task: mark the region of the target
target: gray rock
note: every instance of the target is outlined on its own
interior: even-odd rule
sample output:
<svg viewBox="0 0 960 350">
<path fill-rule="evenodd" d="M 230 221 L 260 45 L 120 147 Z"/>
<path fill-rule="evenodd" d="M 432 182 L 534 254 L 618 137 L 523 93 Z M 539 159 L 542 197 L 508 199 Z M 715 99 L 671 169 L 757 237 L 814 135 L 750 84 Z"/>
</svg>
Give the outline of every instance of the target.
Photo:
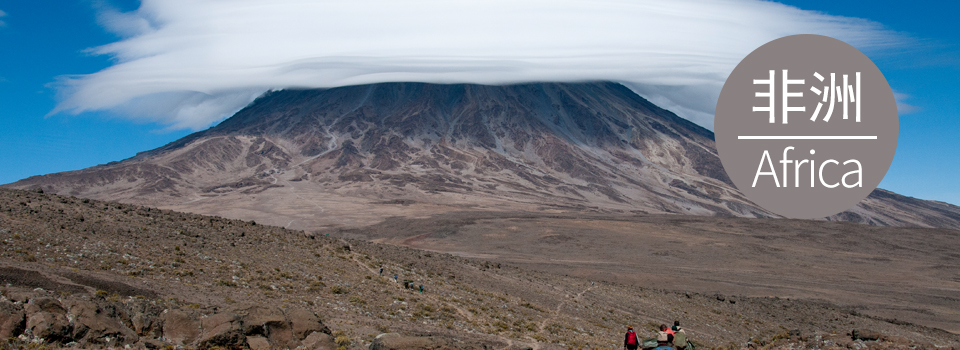
<svg viewBox="0 0 960 350">
<path fill-rule="evenodd" d="M 854 329 L 851 333 L 853 340 L 879 340 L 884 336 L 880 333 L 875 331 L 862 329 Z"/>
<path fill-rule="evenodd" d="M 172 344 L 167 343 L 157 339 L 146 339 L 144 340 L 143 340 L 142 344 L 144 348 L 152 350 L 157 349 L 162 349 L 169 345 L 170 346 L 172 346 Z"/>
<path fill-rule="evenodd" d="M 335 340 L 330 334 L 318 332 L 313 332 L 305 338 L 302 342 L 302 346 L 308 350 L 334 350 L 338 348 L 338 346 L 335 342 Z"/>
<path fill-rule="evenodd" d="M 243 334 L 239 316 L 232 312 L 224 312 L 200 319 L 200 322 L 202 330 L 196 344 L 201 348 L 222 347 L 231 348 L 242 348 L 247 347 L 247 343 L 246 338 Z"/>
<path fill-rule="evenodd" d="M 72 329 L 70 322 L 64 314 L 57 314 L 48 312 L 40 311 L 27 316 L 25 333 L 36 338 L 41 338 L 49 342 L 59 342 L 61 343 L 68 342 L 73 339 L 71 334 Z"/>
<path fill-rule="evenodd" d="M 115 344 L 126 345 L 136 343 L 139 339 L 136 333 L 122 322 L 116 308 L 111 305 L 104 307 L 93 301 L 85 300 L 70 300 L 65 303 L 68 313 L 73 320 L 73 338 L 82 345 L 91 344 L 98 344 L 111 346 Z"/>
<path fill-rule="evenodd" d="M 258 335 L 263 336 L 268 339 L 271 345 L 275 347 L 288 347 L 293 348 L 297 347 L 299 342 L 294 337 L 290 324 L 280 309 L 274 307 L 250 306 L 235 311 L 240 317 L 244 335 L 249 336 Z"/>
<path fill-rule="evenodd" d="M 291 329 L 295 338 L 298 340 L 303 340 L 310 334 L 317 332 L 329 334 L 330 330 L 325 326 L 317 315 L 311 311 L 304 309 L 292 309 L 285 312 L 285 316 L 291 325 Z"/>
<path fill-rule="evenodd" d="M 44 297 L 30 299 L 28 303 L 24 305 L 24 311 L 28 314 L 30 314 L 43 311 L 58 314 L 66 314 L 66 309 L 56 299 Z"/>
<path fill-rule="evenodd" d="M 0 303 L 0 339 L 7 339 L 15 337 L 23 333 L 26 323 L 26 319 L 24 311 L 18 306 L 6 300 L 2 300 Z"/>
<path fill-rule="evenodd" d="M 183 345 L 191 344 L 200 334 L 200 323 L 186 311 L 178 309 L 168 309 L 161 315 L 162 325 L 162 330 L 163 338 L 173 344 L 182 346 Z"/>
<path fill-rule="evenodd" d="M 157 317 L 141 312 L 136 312 L 130 317 L 131 327 L 139 336 L 154 337 L 162 336 L 162 333 L 159 320 Z"/>
<path fill-rule="evenodd" d="M 256 335 L 254 336 L 246 336 L 246 340 L 250 349 L 255 350 L 266 350 L 271 349 L 270 342 L 263 336 Z"/>
</svg>

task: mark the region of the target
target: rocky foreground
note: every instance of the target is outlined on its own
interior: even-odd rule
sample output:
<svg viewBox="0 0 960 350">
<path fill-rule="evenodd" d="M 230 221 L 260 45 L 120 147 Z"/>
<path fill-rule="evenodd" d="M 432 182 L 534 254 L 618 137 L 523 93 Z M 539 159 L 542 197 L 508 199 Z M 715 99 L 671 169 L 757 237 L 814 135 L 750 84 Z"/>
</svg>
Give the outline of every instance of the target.
<svg viewBox="0 0 960 350">
<path fill-rule="evenodd" d="M 698 348 L 829 348 L 872 349 L 960 348 L 960 336 L 937 329 L 864 315 L 854 308 L 819 300 L 795 300 L 657 290 L 652 286 L 621 285 L 511 267 L 500 263 L 290 230 L 241 221 L 25 191 L 2 190 L 0 194 L 0 316 L 0 348 L 177 348 L 263 348 L 482 349 L 619 348 L 626 325 L 637 327 L 642 337 L 650 337 L 654 326 L 680 319 Z"/>
<path fill-rule="evenodd" d="M 85 293 L 73 294 L 36 289 L 8 288 L 1 303 L 0 335 L 5 339 L 81 347 L 124 347 L 131 344 L 142 348 L 155 349 L 185 345 L 201 348 L 226 347 L 248 347 L 256 349 L 305 347 L 315 349 L 336 349 L 337 345 L 330 331 L 313 312 L 302 308 L 281 309 L 276 307 L 252 305 L 219 309 L 201 306 L 197 304 L 183 305 L 172 300 L 151 300 L 142 296 L 124 297 L 101 290 L 93 295 Z M 55 283 L 32 271 L 6 268 L 5 277 L 17 276 L 21 282 Z M 64 285 L 64 290 L 77 286 Z"/>
</svg>

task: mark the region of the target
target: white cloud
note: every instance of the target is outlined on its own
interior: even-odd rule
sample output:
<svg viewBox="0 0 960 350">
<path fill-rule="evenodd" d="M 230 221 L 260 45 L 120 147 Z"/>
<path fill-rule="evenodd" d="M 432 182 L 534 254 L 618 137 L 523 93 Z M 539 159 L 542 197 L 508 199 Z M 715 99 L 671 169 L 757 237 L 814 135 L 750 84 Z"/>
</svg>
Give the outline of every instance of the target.
<svg viewBox="0 0 960 350">
<path fill-rule="evenodd" d="M 0 17 L 4 17 L 8 14 L 7 13 L 1 10 L 0 11 Z M 0 27 L 2 27 L 6 26 L 6 22 L 0 20 Z"/>
<path fill-rule="evenodd" d="M 241 108 L 260 92 L 285 87 L 326 87 L 392 81 L 495 84 L 536 81 L 619 80 L 659 104 L 702 125 L 712 127 L 713 108 L 723 82 L 742 57 L 765 42 L 790 34 L 815 33 L 836 37 L 862 49 L 877 49 L 898 44 L 899 37 L 866 20 L 831 16 L 759 0 L 690 0 L 650 1 L 602 0 L 456 0 L 428 1 L 366 0 L 144 0 L 138 10 L 129 14 L 101 8 L 100 22 L 126 39 L 92 50 L 118 60 L 113 66 L 93 74 L 61 78 L 59 83 L 62 101 L 53 113 L 111 109 L 133 117 L 161 121 L 177 128 L 204 128 Z"/>
<path fill-rule="evenodd" d="M 120 11 L 103 0 L 95 0 L 93 4 L 97 11 L 97 22 L 107 30 L 124 38 L 145 34 L 154 30 L 151 24 L 147 19 L 136 12 L 124 13 Z"/>
<path fill-rule="evenodd" d="M 907 94 L 901 93 L 894 91 L 894 95 L 896 102 L 899 115 L 910 114 L 920 110 L 920 107 L 906 103 L 905 101 L 911 98 L 911 96 Z"/>
</svg>

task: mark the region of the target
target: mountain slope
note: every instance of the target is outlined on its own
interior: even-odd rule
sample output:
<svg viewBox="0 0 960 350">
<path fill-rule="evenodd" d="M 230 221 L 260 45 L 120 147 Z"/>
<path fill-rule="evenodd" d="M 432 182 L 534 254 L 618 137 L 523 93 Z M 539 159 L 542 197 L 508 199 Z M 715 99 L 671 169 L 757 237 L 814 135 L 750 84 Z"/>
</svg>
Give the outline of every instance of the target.
<svg viewBox="0 0 960 350">
<path fill-rule="evenodd" d="M 328 224 L 362 225 L 395 215 L 418 215 L 461 209 L 532 211 L 592 211 L 616 213 L 669 213 L 753 217 L 774 216 L 743 197 L 726 176 L 716 155 L 713 133 L 654 105 L 619 84 L 606 82 L 585 83 L 547 83 L 501 86 L 388 83 L 319 90 L 289 90 L 270 92 L 219 125 L 124 161 L 71 172 L 32 177 L 6 186 L 14 188 L 43 187 L 46 191 L 247 219 L 296 228 L 312 228 Z M 960 208 L 911 199 L 880 190 L 859 206 L 832 219 L 883 225 L 913 225 L 960 228 Z"/>
<path fill-rule="evenodd" d="M 171 348 L 254 347 L 256 338 L 274 348 L 324 349 L 310 344 L 295 321 L 304 309 L 321 317 L 323 327 L 348 349 L 368 349 L 378 334 L 386 332 L 431 336 L 452 341 L 457 345 L 430 348 L 477 349 L 565 349 L 618 347 L 629 324 L 644 338 L 654 336 L 653 326 L 679 319 L 698 348 L 826 349 L 835 346 L 864 349 L 927 349 L 960 345 L 960 335 L 937 329 L 932 317 L 955 329 L 957 318 L 950 279 L 956 269 L 944 266 L 943 255 L 957 254 L 943 247 L 930 254 L 913 249 L 922 236 L 949 237 L 951 230 L 910 229 L 908 234 L 889 228 L 872 228 L 862 235 L 883 237 L 876 243 L 856 247 L 842 259 L 807 255 L 812 264 L 831 265 L 827 278 L 857 270 L 865 280 L 850 280 L 847 285 L 867 282 L 888 284 L 893 293 L 880 293 L 852 304 L 832 300 L 744 295 L 686 288 L 666 292 L 660 283 L 627 284 L 609 281 L 610 275 L 579 277 L 584 263 L 573 263 L 561 273 L 526 268 L 499 259 L 485 260 L 290 230 L 241 221 L 27 191 L 0 190 L 0 318 L 0 348 L 38 349 L 37 339 L 16 340 L 20 332 L 40 338 L 63 328 L 68 333 L 46 338 L 42 348 Z M 678 230 L 691 225 L 716 226 L 712 237 L 729 244 L 756 236 L 792 236 L 809 246 L 846 250 L 845 246 L 815 243 L 836 229 L 856 225 L 793 220 L 762 220 L 722 219 L 729 227 L 709 218 L 675 215 L 638 218 L 647 222 L 679 220 Z M 904 280 L 886 281 L 856 268 L 875 258 L 899 271 L 928 265 L 909 276 L 909 288 Z M 924 327 L 911 318 L 889 319 L 867 304 L 888 301 L 899 311 L 922 312 Z M 731 234 L 744 226 L 795 226 L 786 233 Z M 883 334 L 884 342 L 853 341 L 847 332 L 867 329 Z M 905 243 L 893 257 L 916 256 L 905 264 L 872 246 L 889 242 Z M 644 250 L 647 242 L 631 239 L 614 249 Z M 405 279 L 424 286 L 424 293 L 402 287 Z M 250 318 L 249 304 L 269 311 Z M 644 275 L 653 269 L 630 269 L 630 275 Z M 942 303 L 902 308 L 937 299 Z M 828 281 L 812 280 L 812 286 Z M 804 234 L 814 229 L 821 234 Z"/>
</svg>

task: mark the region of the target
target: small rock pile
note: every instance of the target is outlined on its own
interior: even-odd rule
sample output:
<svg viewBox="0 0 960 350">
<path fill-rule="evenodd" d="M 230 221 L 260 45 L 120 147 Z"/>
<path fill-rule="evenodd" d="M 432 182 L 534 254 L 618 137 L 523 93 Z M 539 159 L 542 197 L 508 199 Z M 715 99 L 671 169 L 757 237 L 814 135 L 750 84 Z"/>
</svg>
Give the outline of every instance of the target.
<svg viewBox="0 0 960 350">
<path fill-rule="evenodd" d="M 5 289 L 0 300 L 0 339 L 15 339 L 68 346 L 93 347 L 131 347 L 153 349 L 180 347 L 211 348 L 216 347 L 261 349 L 282 348 L 337 349 L 330 331 L 312 311 L 296 308 L 283 309 L 258 305 L 244 305 L 224 309 L 204 308 L 196 304 L 180 305 L 176 302 L 132 297 L 122 300 L 117 295 L 87 294 L 59 295 L 41 290 L 17 290 Z"/>
</svg>

